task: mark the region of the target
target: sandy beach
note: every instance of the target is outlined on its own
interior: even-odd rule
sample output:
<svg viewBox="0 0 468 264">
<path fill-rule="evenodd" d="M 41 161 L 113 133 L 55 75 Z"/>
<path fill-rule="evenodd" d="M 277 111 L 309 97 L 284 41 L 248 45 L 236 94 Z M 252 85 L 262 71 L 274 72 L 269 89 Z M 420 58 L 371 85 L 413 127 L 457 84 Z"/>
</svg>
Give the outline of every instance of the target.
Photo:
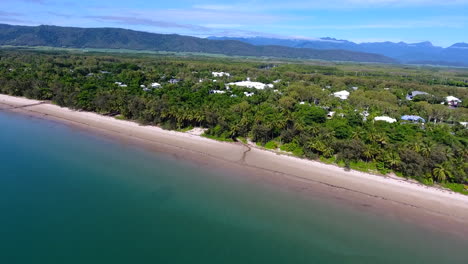
<svg viewBox="0 0 468 264">
<path fill-rule="evenodd" d="M 142 126 L 136 123 L 88 112 L 75 111 L 45 102 L 4 95 L 0 95 L 0 110 L 18 112 L 50 119 L 82 127 L 125 139 L 134 140 L 158 151 L 176 154 L 196 160 L 208 165 L 215 164 L 221 167 L 225 164 L 234 168 L 244 168 L 247 172 L 256 173 L 264 178 L 270 175 L 276 179 L 269 181 L 281 184 L 287 184 L 298 190 L 313 193 L 327 193 L 331 197 L 335 197 L 359 204 L 370 204 L 377 208 L 385 208 L 387 212 L 400 218 L 404 215 L 404 219 L 409 219 L 423 217 L 432 219 L 426 223 L 435 228 L 443 228 L 448 225 L 455 229 L 457 233 L 468 234 L 468 196 L 433 187 L 429 187 L 404 179 L 374 175 L 355 171 L 347 171 L 339 167 L 280 154 L 239 143 L 219 142 L 199 136 L 200 130 L 187 133 L 164 130 L 158 127 L 150 126 Z"/>
</svg>

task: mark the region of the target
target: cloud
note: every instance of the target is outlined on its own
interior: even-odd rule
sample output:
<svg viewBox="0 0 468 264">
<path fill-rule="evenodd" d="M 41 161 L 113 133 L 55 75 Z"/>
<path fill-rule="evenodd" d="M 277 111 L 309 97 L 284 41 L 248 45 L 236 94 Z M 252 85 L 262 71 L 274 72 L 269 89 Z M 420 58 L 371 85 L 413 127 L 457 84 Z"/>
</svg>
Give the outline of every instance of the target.
<svg viewBox="0 0 468 264">
<path fill-rule="evenodd" d="M 86 18 L 90 18 L 100 20 L 108 21 L 120 24 L 129 25 L 135 25 L 152 26 L 162 28 L 169 28 L 186 29 L 194 31 L 210 31 L 210 29 L 206 27 L 196 25 L 186 24 L 182 24 L 165 21 L 160 21 L 143 18 L 124 16 L 86 16 Z"/>
<path fill-rule="evenodd" d="M 44 4 L 47 2 L 44 0 L 20 0 L 18 1 L 33 3 L 40 4 Z"/>
<path fill-rule="evenodd" d="M 194 5 L 193 7 L 196 9 L 214 10 L 232 10 L 236 8 L 232 5 Z"/>
<path fill-rule="evenodd" d="M 381 21 L 373 23 L 359 24 L 345 24 L 347 25 L 339 24 L 314 25 L 306 26 L 298 26 L 290 25 L 292 26 L 277 25 L 276 28 L 289 29 L 312 30 L 316 29 L 345 30 L 355 30 L 378 29 L 401 29 L 424 28 L 461 28 L 465 27 L 468 23 L 468 17 L 457 17 L 453 16 L 451 17 L 433 17 L 424 19 L 416 20 L 411 20 Z"/>
<path fill-rule="evenodd" d="M 0 17 L 13 17 L 20 16 L 21 14 L 13 12 L 9 12 L 1 11 L 0 9 Z"/>
<path fill-rule="evenodd" d="M 447 0 L 443 1 L 437 0 L 326 0 L 304 1 L 292 0 L 290 1 L 257 1 L 250 3 L 241 4 L 235 8 L 241 8 L 245 10 L 301 10 L 310 10 L 315 9 L 319 10 L 328 9 L 351 9 L 374 8 L 381 8 L 385 7 L 390 8 L 418 7 L 451 6 L 468 5 L 468 0 Z"/>
</svg>

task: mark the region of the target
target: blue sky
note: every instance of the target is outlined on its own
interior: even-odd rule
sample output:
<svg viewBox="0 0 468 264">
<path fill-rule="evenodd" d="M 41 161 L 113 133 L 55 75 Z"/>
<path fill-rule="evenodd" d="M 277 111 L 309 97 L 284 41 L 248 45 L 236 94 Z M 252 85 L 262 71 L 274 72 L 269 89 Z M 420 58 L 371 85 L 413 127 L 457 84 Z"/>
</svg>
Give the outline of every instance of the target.
<svg viewBox="0 0 468 264">
<path fill-rule="evenodd" d="M 358 42 L 391 41 L 419 42 L 430 41 L 435 45 L 446 47 L 457 42 L 468 42 L 468 0 L 318 0 L 314 1 L 280 0 L 212 1 L 208 0 L 193 1 L 189 0 L 167 0 L 163 1 L 135 0 L 92 1 L 86 0 L 75 1 L 45 0 L 0 0 L 0 23 L 23 25 L 36 25 L 43 24 L 65 26 L 92 27 L 119 27 L 161 33 L 175 33 L 202 37 L 211 36 L 254 36 L 311 38 L 330 37 Z"/>
</svg>

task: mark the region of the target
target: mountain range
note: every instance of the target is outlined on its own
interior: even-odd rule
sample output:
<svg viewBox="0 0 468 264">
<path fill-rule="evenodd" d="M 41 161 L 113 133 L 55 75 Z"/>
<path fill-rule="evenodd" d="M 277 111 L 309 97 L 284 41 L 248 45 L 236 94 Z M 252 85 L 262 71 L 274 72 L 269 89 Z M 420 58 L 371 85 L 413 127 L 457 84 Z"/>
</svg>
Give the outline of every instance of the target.
<svg viewBox="0 0 468 264">
<path fill-rule="evenodd" d="M 314 59 L 340 61 L 370 62 L 385 63 L 397 63 L 397 61 L 383 55 L 348 50 L 298 48 L 278 45 L 254 45 L 236 40 L 215 40 L 170 34 L 159 34 L 116 28 L 85 28 L 50 26 L 43 25 L 39 26 L 21 26 L 0 24 L 0 45 L 27 46 L 43 46 L 73 48 L 88 48 L 121 49 L 179 52 L 191 52 L 221 54 L 235 56 L 273 57 L 284 58 Z"/>
<path fill-rule="evenodd" d="M 285 39 L 257 37 L 244 38 L 228 37 L 210 37 L 207 39 L 218 40 L 236 40 L 258 46 L 269 45 L 276 45 L 297 48 L 308 48 L 322 50 L 326 50 L 335 49 L 380 54 L 394 59 L 402 63 L 413 64 L 428 64 L 441 65 L 464 66 L 468 66 L 468 43 L 458 43 L 446 48 L 435 46 L 430 42 L 413 43 L 397 42 L 378 42 L 360 43 L 360 44 L 345 40 L 340 40 L 332 38 L 323 38 L 311 40 L 297 39 Z"/>
<path fill-rule="evenodd" d="M 0 24 L 0 45 L 27 46 L 45 46 L 67 48 L 88 48 L 121 49 L 176 52 L 185 52 L 219 54 L 234 56 L 243 56 L 325 60 L 384 63 L 426 64 L 439 65 L 461 66 L 468 67 L 468 43 L 458 43 L 446 48 L 438 47 L 429 42 L 414 43 L 394 42 L 355 43 L 350 41 L 331 38 L 323 38 L 310 40 L 298 39 L 287 39 L 256 37 L 245 38 L 223 37 L 215 37 L 201 38 L 171 34 L 160 34 L 117 28 L 88 28 L 49 26 L 45 25 L 37 26 L 20 26 L 4 24 Z"/>
</svg>

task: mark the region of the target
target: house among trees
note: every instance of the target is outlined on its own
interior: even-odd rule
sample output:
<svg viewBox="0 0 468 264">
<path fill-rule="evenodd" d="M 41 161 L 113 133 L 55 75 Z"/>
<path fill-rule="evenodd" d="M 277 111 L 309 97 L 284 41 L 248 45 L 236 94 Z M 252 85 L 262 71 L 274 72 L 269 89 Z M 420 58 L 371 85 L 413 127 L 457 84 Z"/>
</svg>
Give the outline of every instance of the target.
<svg viewBox="0 0 468 264">
<path fill-rule="evenodd" d="M 374 118 L 374 121 L 382 121 L 386 122 L 391 123 L 397 122 L 397 120 L 393 118 L 386 116 L 378 116 Z"/>
<path fill-rule="evenodd" d="M 176 84 L 182 80 L 178 79 L 172 78 L 174 79 L 170 79 L 169 82 L 171 84 Z"/>
<path fill-rule="evenodd" d="M 161 88 L 162 87 L 161 84 L 154 82 L 153 84 L 152 82 L 150 86 L 153 88 Z"/>
<path fill-rule="evenodd" d="M 412 100 L 415 96 L 420 95 L 430 95 L 429 93 L 421 91 L 414 91 L 410 92 L 408 95 L 407 93 L 406 99 L 408 100 Z"/>
<path fill-rule="evenodd" d="M 413 115 L 403 115 L 401 118 L 402 120 L 409 121 L 416 123 L 420 122 L 425 123 L 426 123 L 425 119 L 419 116 Z"/>
<path fill-rule="evenodd" d="M 127 87 L 127 85 L 121 82 L 115 82 L 115 84 L 116 84 L 120 87 Z"/>
<path fill-rule="evenodd" d="M 447 96 L 446 99 L 446 101 L 449 106 L 456 107 L 461 103 L 463 102 L 458 98 L 453 96 Z"/>
<path fill-rule="evenodd" d="M 224 72 L 212 72 L 213 77 L 221 77 L 225 76 L 230 77 L 230 73 Z"/>
<path fill-rule="evenodd" d="M 228 87 L 230 85 L 242 86 L 241 87 L 253 88 L 261 90 L 267 88 L 272 88 L 275 86 L 272 84 L 266 84 L 259 82 L 254 82 L 250 81 L 250 78 L 248 78 L 247 81 L 234 82 L 228 83 Z"/>
<path fill-rule="evenodd" d="M 350 94 L 351 93 L 345 90 L 343 90 L 338 92 L 333 93 L 333 97 L 334 96 L 343 100 L 349 99 L 348 98 Z"/>
<path fill-rule="evenodd" d="M 210 90 L 210 94 L 222 94 L 226 93 L 226 91 L 220 90 Z"/>
</svg>

